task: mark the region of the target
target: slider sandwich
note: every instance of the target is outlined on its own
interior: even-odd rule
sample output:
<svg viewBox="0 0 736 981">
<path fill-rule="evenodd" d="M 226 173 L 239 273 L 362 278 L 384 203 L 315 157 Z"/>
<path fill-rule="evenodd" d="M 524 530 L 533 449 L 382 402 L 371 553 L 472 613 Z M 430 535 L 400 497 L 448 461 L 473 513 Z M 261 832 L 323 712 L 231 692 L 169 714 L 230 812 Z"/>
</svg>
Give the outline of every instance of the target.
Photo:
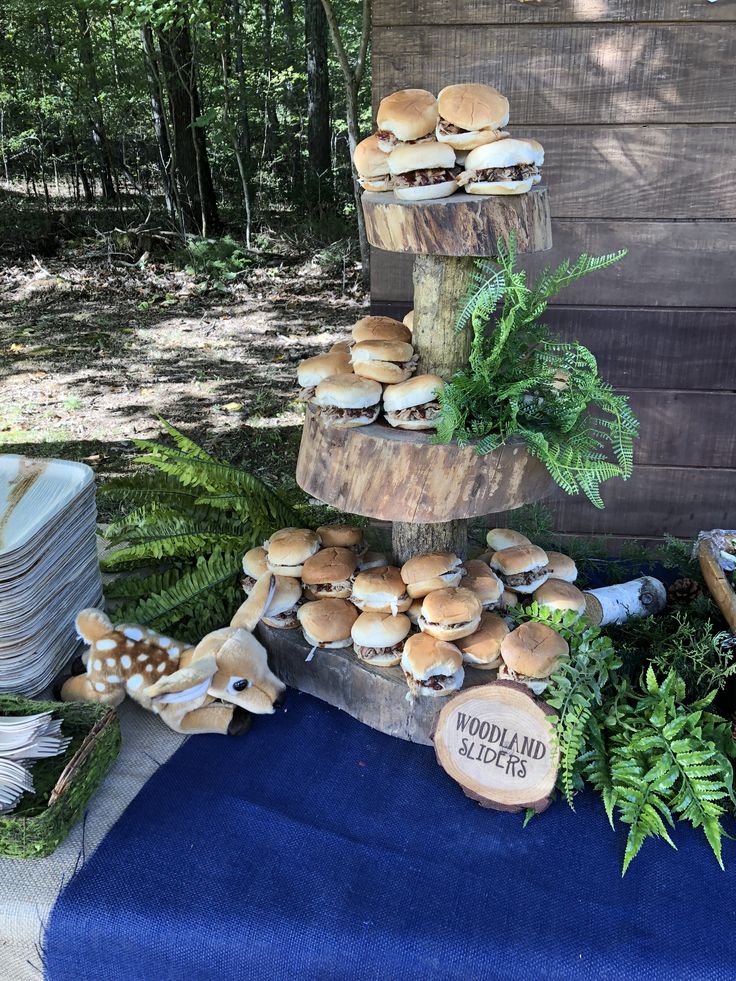
<svg viewBox="0 0 736 981">
<path fill-rule="evenodd" d="M 392 179 L 388 171 L 387 154 L 380 149 L 377 134 L 373 134 L 357 144 L 353 157 L 354 166 L 358 176 L 358 181 L 363 190 L 371 192 L 388 192 L 392 190 Z"/>
<path fill-rule="evenodd" d="M 358 342 L 352 347 L 351 360 L 355 375 L 384 384 L 390 384 L 402 382 L 410 378 L 416 367 L 417 360 L 412 346 L 406 342 L 392 341 L 368 340 Z"/>
<path fill-rule="evenodd" d="M 498 680 L 513 680 L 525 685 L 536 694 L 541 694 L 548 685 L 547 679 L 554 673 L 563 658 L 569 656 L 569 647 L 566 641 L 551 627 L 541 623 L 531 621 L 522 624 L 510 633 L 501 643 L 501 654 L 504 663 L 499 667 Z"/>
<path fill-rule="evenodd" d="M 352 602 L 360 611 L 390 613 L 394 615 L 405 612 L 411 606 L 411 599 L 407 592 L 398 567 L 386 566 L 358 573 L 353 584 Z"/>
<path fill-rule="evenodd" d="M 483 670 L 497 668 L 502 663 L 501 654 L 501 644 L 509 633 L 509 629 L 504 619 L 494 613 L 483 613 L 478 629 L 472 634 L 456 641 L 457 646 L 461 653 L 465 664 Z"/>
<path fill-rule="evenodd" d="M 328 424 L 344 428 L 363 426 L 372 423 L 379 415 L 381 404 L 382 386 L 377 382 L 364 377 L 346 374 L 328 378 L 319 383 L 309 404 L 318 410 L 322 420 Z"/>
<path fill-rule="evenodd" d="M 466 562 L 465 567 L 467 573 L 462 586 L 474 593 L 478 598 L 484 610 L 494 610 L 500 608 L 504 589 L 503 583 L 485 562 L 477 559 Z"/>
<path fill-rule="evenodd" d="M 423 598 L 434 590 L 458 586 L 464 573 L 461 559 L 452 553 L 443 552 L 422 555 L 414 557 L 406 562 L 401 568 L 401 578 L 406 585 L 408 594 L 412 599 Z"/>
<path fill-rule="evenodd" d="M 258 546 L 245 553 L 242 562 L 244 577 L 242 581 L 242 585 L 245 593 L 249 595 L 257 580 L 268 571 L 267 564 L 267 554 L 265 548 Z"/>
<path fill-rule="evenodd" d="M 301 584 L 298 578 L 277 575 L 273 577 L 275 581 L 275 587 L 267 608 L 261 619 L 267 626 L 277 629 L 292 629 L 299 626 L 297 615 L 298 609 L 303 600 Z"/>
<path fill-rule="evenodd" d="M 304 562 L 301 578 L 305 588 L 305 595 L 310 601 L 331 597 L 349 599 L 352 591 L 352 579 L 357 567 L 357 557 L 352 549 L 332 546 L 322 549 Z"/>
<path fill-rule="evenodd" d="M 549 572 L 551 578 L 557 580 L 563 580 L 569 583 L 573 583 L 577 579 L 578 573 L 576 565 L 573 559 L 561 553 L 547 550 L 548 562 L 543 571 Z"/>
<path fill-rule="evenodd" d="M 401 144 L 414 144 L 434 140 L 434 133 L 438 117 L 437 101 L 434 95 L 426 90 L 411 88 L 395 92 L 381 100 L 377 114 L 377 145 L 385 153 L 390 153 Z"/>
<path fill-rule="evenodd" d="M 441 90 L 438 97 L 439 120 L 436 129 L 436 139 L 460 151 L 466 152 L 482 145 L 486 145 L 509 136 L 501 129 L 509 122 L 509 100 L 493 87 L 481 84 L 472 83 L 450 85 Z"/>
<path fill-rule="evenodd" d="M 498 573 L 506 587 L 518 593 L 532 593 L 551 577 L 545 570 L 548 559 L 546 552 L 534 545 L 518 545 L 495 552 L 490 561 L 491 568 Z"/>
<path fill-rule="evenodd" d="M 320 538 L 323 548 L 333 547 L 349 548 L 359 554 L 364 550 L 363 529 L 356 526 L 331 523 L 318 527 L 317 532 Z"/>
<path fill-rule="evenodd" d="M 378 667 L 389 667 L 399 664 L 404 648 L 404 642 L 411 631 L 411 623 L 408 617 L 403 614 L 392 616 L 391 614 L 375 612 L 363 612 L 356 618 L 351 631 L 354 650 L 359 660 Z"/>
<path fill-rule="evenodd" d="M 481 603 L 475 594 L 464 588 L 444 588 L 430 592 L 424 597 L 421 614 L 418 621 L 420 630 L 439 640 L 449 641 L 471 635 L 479 628 L 482 610 Z"/>
<path fill-rule="evenodd" d="M 552 611 L 573 611 L 577 614 L 576 619 L 586 612 L 586 599 L 582 591 L 569 582 L 557 579 L 551 578 L 536 590 L 532 598 L 539 606 Z"/>
<path fill-rule="evenodd" d="M 323 354 L 303 360 L 299 365 L 297 371 L 298 382 L 300 386 L 299 399 L 303 401 L 309 401 L 314 395 L 316 387 L 319 383 L 330 377 L 353 374 L 349 353 L 339 350 Z"/>
<path fill-rule="evenodd" d="M 355 342 L 370 341 L 397 341 L 407 343 L 411 343 L 411 332 L 406 325 L 399 321 L 389 317 L 379 316 L 366 316 L 357 321 L 352 330 L 352 337 Z"/>
<path fill-rule="evenodd" d="M 411 332 L 413 332 L 414 326 L 414 309 L 412 309 L 403 317 L 403 322 Z"/>
<path fill-rule="evenodd" d="M 441 413 L 441 408 L 436 396 L 445 387 L 445 383 L 438 375 L 425 374 L 416 376 L 400 383 L 387 386 L 383 395 L 383 408 L 386 421 L 393 427 L 410 430 L 436 429 Z"/>
<path fill-rule="evenodd" d="M 287 529 L 271 537 L 266 546 L 267 556 L 267 567 L 269 571 L 279 576 L 301 577 L 304 563 L 320 549 L 320 539 L 314 532 L 306 529 Z"/>
<path fill-rule="evenodd" d="M 458 187 L 455 169 L 455 152 L 450 146 L 433 141 L 425 143 L 399 146 L 389 157 L 389 168 L 394 180 L 394 192 L 397 199 L 412 201 L 442 198 L 452 195 Z"/>
<path fill-rule="evenodd" d="M 448 695 L 461 688 L 464 680 L 464 674 L 462 654 L 455 645 L 434 638 L 426 634 L 415 634 L 405 642 L 401 663 L 409 689 L 409 697 L 413 699 L 419 696 L 436 697 Z"/>
<path fill-rule="evenodd" d="M 519 545 L 532 545 L 531 541 L 526 537 L 520 533 L 511 529 L 499 528 L 489 529 L 486 536 L 486 540 L 489 547 L 493 552 Z"/>
<path fill-rule="evenodd" d="M 413 627 L 418 627 L 418 623 L 421 612 L 423 598 L 418 598 L 413 600 L 409 608 L 406 613 Z"/>
<path fill-rule="evenodd" d="M 479 147 L 469 153 L 465 162 L 465 168 L 457 179 L 459 186 L 464 186 L 467 193 L 481 195 L 518 195 L 529 191 L 533 185 L 542 180 L 538 170 L 544 161 L 544 152 L 541 144 L 534 140 L 513 139 L 509 138 Z"/>
<path fill-rule="evenodd" d="M 303 604 L 299 609 L 297 615 L 305 639 L 312 648 L 329 649 L 349 648 L 352 644 L 351 629 L 359 613 L 348 600 L 336 598 L 329 598 Z"/>
</svg>

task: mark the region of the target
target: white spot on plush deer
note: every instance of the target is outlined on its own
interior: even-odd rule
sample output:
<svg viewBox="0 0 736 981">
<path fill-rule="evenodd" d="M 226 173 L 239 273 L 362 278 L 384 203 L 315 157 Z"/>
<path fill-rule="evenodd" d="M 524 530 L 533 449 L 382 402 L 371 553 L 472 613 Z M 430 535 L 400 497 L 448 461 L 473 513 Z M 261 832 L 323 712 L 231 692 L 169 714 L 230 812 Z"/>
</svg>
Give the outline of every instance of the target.
<svg viewBox="0 0 736 981">
<path fill-rule="evenodd" d="M 86 673 L 66 680 L 60 692 L 64 701 L 80 700 L 117 705 L 128 695 L 145 708 L 156 713 L 175 731 L 183 733 L 216 733 L 238 735 L 249 729 L 252 714 L 271 714 L 283 701 L 285 686 L 268 668 L 266 650 L 251 633 L 269 605 L 275 588 L 274 575 L 267 573 L 259 579 L 248 597 L 235 614 L 229 626 L 206 635 L 194 648 L 141 626 L 132 624 L 114 625 L 101 610 L 84 609 L 75 620 L 79 634 L 90 646 L 86 662 Z"/>
</svg>

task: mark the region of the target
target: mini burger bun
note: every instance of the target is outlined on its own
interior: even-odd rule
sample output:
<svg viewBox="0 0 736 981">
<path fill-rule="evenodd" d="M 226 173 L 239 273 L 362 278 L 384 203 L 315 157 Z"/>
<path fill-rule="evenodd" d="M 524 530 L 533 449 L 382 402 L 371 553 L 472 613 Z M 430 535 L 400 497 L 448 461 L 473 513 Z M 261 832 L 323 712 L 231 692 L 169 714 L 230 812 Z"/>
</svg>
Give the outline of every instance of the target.
<svg viewBox="0 0 736 981">
<path fill-rule="evenodd" d="M 437 127 L 437 139 L 463 150 L 470 150 L 475 147 L 500 138 L 499 130 L 509 122 L 509 100 L 492 86 L 475 83 L 450 85 L 441 90 L 438 97 L 438 110 L 440 118 L 468 132 L 441 136 Z"/>
<path fill-rule="evenodd" d="M 359 527 L 350 525 L 344 525 L 336 523 L 331 523 L 319 527 L 317 531 L 323 547 L 333 547 L 356 548 L 363 544 L 363 529 Z"/>
<path fill-rule="evenodd" d="M 297 371 L 297 377 L 300 386 L 306 388 L 314 387 L 328 377 L 353 373 L 349 352 L 337 350 L 303 360 L 299 365 Z"/>
<path fill-rule="evenodd" d="M 405 612 L 411 604 L 411 600 L 406 592 L 406 587 L 402 579 L 398 568 L 391 566 L 360 572 L 353 583 L 352 602 L 359 609 L 365 611 L 391 613 L 395 614 Z"/>
<path fill-rule="evenodd" d="M 432 132 L 435 128 L 438 116 L 437 99 L 430 91 L 414 88 L 410 88 L 397 91 L 381 100 L 377 114 L 377 126 L 379 130 L 386 130 L 394 134 L 399 141 L 417 140 Z"/>
<path fill-rule="evenodd" d="M 409 201 L 438 199 L 448 197 L 455 193 L 458 187 L 457 180 L 453 179 L 436 184 L 421 187 L 395 188 L 394 193 L 396 198 Z"/>
<path fill-rule="evenodd" d="M 306 640 L 310 645 L 331 649 L 347 648 L 352 645 L 351 628 L 358 616 L 358 612 L 351 603 L 344 599 L 329 598 L 306 603 L 299 608 L 297 616 Z"/>
<path fill-rule="evenodd" d="M 386 177 L 388 173 L 387 156 L 379 147 L 379 143 L 376 133 L 361 141 L 356 146 L 353 157 L 355 168 L 360 178 Z"/>
<path fill-rule="evenodd" d="M 571 583 L 563 580 L 550 578 L 535 591 L 532 598 L 540 606 L 550 610 L 573 611 L 579 616 L 586 612 L 586 599 L 584 593 Z"/>
<path fill-rule="evenodd" d="M 401 569 L 401 576 L 407 587 L 407 592 L 412 599 L 423 598 L 434 590 L 458 586 L 463 574 L 462 562 L 454 553 L 443 552 L 416 556 L 406 562 Z"/>
<path fill-rule="evenodd" d="M 501 643 L 501 655 L 507 667 L 516 674 L 529 678 L 538 679 L 548 678 L 557 668 L 562 658 L 569 656 L 569 645 L 551 626 L 533 621 L 529 621 L 521 625 L 511 632 Z"/>
<path fill-rule="evenodd" d="M 411 605 L 406 612 L 406 614 L 409 618 L 413 626 L 418 626 L 418 623 L 421 612 L 423 598 L 417 598 L 412 601 Z"/>
<path fill-rule="evenodd" d="M 465 566 L 467 575 L 463 582 L 464 588 L 470 589 L 478 598 L 484 608 L 500 605 L 504 587 L 500 579 L 486 563 L 476 559 L 468 561 Z"/>
<path fill-rule="evenodd" d="M 547 563 L 548 559 L 547 553 L 536 545 L 518 545 L 499 550 L 492 555 L 490 566 L 495 571 L 500 572 L 502 576 L 512 576 L 527 572 L 539 570 L 541 576 L 541 571 Z"/>
<path fill-rule="evenodd" d="M 396 176 L 417 170 L 434 169 L 452 169 L 455 165 L 455 154 L 453 148 L 445 144 L 433 140 L 415 144 L 407 144 L 397 147 L 389 156 L 389 169 L 392 176 Z"/>
<path fill-rule="evenodd" d="M 424 404 L 435 400 L 438 393 L 444 389 L 446 383 L 440 376 L 433 374 L 421 374 L 413 377 L 402 383 L 387 386 L 383 394 L 383 408 L 386 413 L 392 413 Z"/>
<path fill-rule="evenodd" d="M 315 532 L 305 529 L 295 529 L 280 537 L 273 536 L 270 540 L 267 550 L 267 569 L 276 575 L 300 577 L 302 573 L 304 562 L 318 551 L 320 547 L 320 540 Z"/>
<path fill-rule="evenodd" d="M 274 575 L 275 586 L 269 604 L 262 617 L 263 622 L 267 625 L 276 628 L 293 627 L 297 626 L 296 619 L 296 609 L 294 622 L 288 623 L 274 619 L 279 615 L 295 608 L 302 598 L 301 584 L 298 578 Z"/>
<path fill-rule="evenodd" d="M 414 351 L 410 344 L 404 342 L 375 340 L 358 342 L 352 347 L 351 358 L 354 372 L 358 376 L 384 384 L 392 384 L 407 380 L 411 375 L 411 368 L 402 366 L 413 357 Z"/>
<path fill-rule="evenodd" d="M 450 587 L 432 591 L 424 597 L 419 625 L 421 631 L 427 633 L 436 639 L 448 641 L 468 636 L 476 631 L 480 623 L 482 608 L 480 601 L 474 593 L 461 587 Z"/>
<path fill-rule="evenodd" d="M 417 686 L 416 693 L 426 697 L 436 697 L 447 696 L 462 686 L 464 675 L 461 653 L 455 645 L 424 634 L 415 634 L 406 641 L 401 659 L 401 666 L 405 674 L 418 681 L 428 680 L 434 676 L 442 676 L 452 680 L 443 683 L 443 689 L 437 690 L 422 686 Z"/>
<path fill-rule="evenodd" d="M 413 332 L 414 326 L 414 310 L 412 309 L 403 317 L 403 322 L 409 330 Z"/>
<path fill-rule="evenodd" d="M 332 376 L 319 383 L 310 403 L 319 408 L 334 407 L 356 409 L 365 409 L 365 414 L 358 417 L 331 420 L 332 425 L 344 428 L 366 425 L 374 421 L 380 412 L 380 402 L 382 387 L 378 382 L 352 374 Z"/>
<path fill-rule="evenodd" d="M 407 615 L 401 614 L 394 616 L 389 613 L 379 612 L 362 612 L 353 623 L 351 631 L 353 642 L 363 647 L 381 648 L 392 647 L 405 639 L 411 630 L 411 623 Z"/>
<path fill-rule="evenodd" d="M 561 553 L 547 550 L 548 562 L 544 569 L 544 571 L 549 573 L 552 579 L 559 580 L 563 580 L 569 583 L 574 583 L 578 575 L 578 571 L 575 563 L 573 559 Z"/>
<path fill-rule="evenodd" d="M 503 618 L 493 613 L 485 612 L 482 616 L 478 629 L 472 634 L 457 641 L 457 645 L 461 652 L 465 663 L 480 669 L 492 669 L 498 667 L 501 662 L 501 645 L 503 641 L 509 634 L 509 629 Z"/>
<path fill-rule="evenodd" d="M 494 168 L 505 168 L 525 164 L 535 164 L 540 167 L 544 159 L 544 152 L 541 144 L 534 140 L 518 140 L 509 138 L 478 147 L 469 153 L 464 164 L 466 172 Z M 528 192 L 533 185 L 541 181 L 541 176 L 537 174 L 523 180 L 481 181 L 472 181 L 464 185 L 468 194 L 484 195 L 514 195 Z"/>
<path fill-rule="evenodd" d="M 355 342 L 368 341 L 411 342 L 411 333 L 407 326 L 401 322 L 390 317 L 378 316 L 366 316 L 357 321 L 352 330 L 352 336 Z"/>
<path fill-rule="evenodd" d="M 531 541 L 522 534 L 511 529 L 499 528 L 489 529 L 486 536 L 486 540 L 489 547 L 493 552 L 520 545 L 532 545 Z"/>
<path fill-rule="evenodd" d="M 254 579 L 258 579 L 268 571 L 267 564 L 267 554 L 265 548 L 258 546 L 247 551 L 243 557 L 242 564 L 243 572 L 248 576 Z"/>
<path fill-rule="evenodd" d="M 332 546 L 322 549 L 304 562 L 301 578 L 306 587 L 322 584 L 339 583 L 345 584 L 340 592 L 330 590 L 328 595 L 340 598 L 349 598 L 351 593 L 351 578 L 357 567 L 357 557 L 352 549 Z M 321 598 L 320 592 L 314 589 L 309 591 L 314 598 Z"/>
</svg>

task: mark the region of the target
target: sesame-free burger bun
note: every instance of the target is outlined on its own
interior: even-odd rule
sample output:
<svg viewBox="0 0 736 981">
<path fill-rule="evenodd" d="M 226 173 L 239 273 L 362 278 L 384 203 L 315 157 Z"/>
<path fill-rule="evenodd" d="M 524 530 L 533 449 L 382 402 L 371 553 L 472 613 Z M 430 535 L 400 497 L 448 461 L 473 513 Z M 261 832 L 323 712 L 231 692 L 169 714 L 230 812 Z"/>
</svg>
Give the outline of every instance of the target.
<svg viewBox="0 0 736 981">
<path fill-rule="evenodd" d="M 251 588 L 255 581 L 268 571 L 267 564 L 267 554 L 265 548 L 258 546 L 247 551 L 243 557 L 242 564 L 243 572 L 248 579 L 253 581 L 248 583 L 248 588 Z"/>
<path fill-rule="evenodd" d="M 353 583 L 352 602 L 358 609 L 369 612 L 404 613 L 412 603 L 398 568 L 391 566 L 384 567 L 360 572 Z"/>
<path fill-rule="evenodd" d="M 391 190 L 392 184 L 388 169 L 386 153 L 380 149 L 377 135 L 373 134 L 360 142 L 355 148 L 353 160 L 359 178 L 359 182 L 365 191 L 384 192 Z"/>
<path fill-rule="evenodd" d="M 275 585 L 270 602 L 262 618 L 264 624 L 277 629 L 292 629 L 298 626 L 297 613 L 297 607 L 302 599 L 301 583 L 297 577 L 274 575 Z"/>
<path fill-rule="evenodd" d="M 477 559 L 466 562 L 465 567 L 467 575 L 463 581 L 463 587 L 468 589 L 478 597 L 484 609 L 495 608 L 500 605 L 504 587 L 502 581 L 485 562 Z"/>
<path fill-rule="evenodd" d="M 555 671 L 561 659 L 569 655 L 569 647 L 565 639 L 551 627 L 545 624 L 529 621 L 516 628 L 501 643 L 501 653 L 503 660 L 510 670 L 523 677 L 540 679 L 547 678 Z"/>
<path fill-rule="evenodd" d="M 317 529 L 317 533 L 320 537 L 323 548 L 332 547 L 356 548 L 362 545 L 363 541 L 363 529 L 357 526 L 333 523 L 321 526 Z"/>
<path fill-rule="evenodd" d="M 544 569 L 545 572 L 549 572 L 552 579 L 559 580 L 563 580 L 569 583 L 573 583 L 577 579 L 578 571 L 575 563 L 573 559 L 561 553 L 547 550 L 548 562 Z"/>
<path fill-rule="evenodd" d="M 438 95 L 438 109 L 440 118 L 436 130 L 436 138 L 457 149 L 466 151 L 502 138 L 506 135 L 498 131 L 509 122 L 509 103 L 507 98 L 491 86 L 475 83 L 469 84 L 456 84 L 445 87 Z M 460 133 L 445 132 L 443 126 L 443 121 L 465 131 Z"/>
<path fill-rule="evenodd" d="M 499 528 L 489 529 L 486 536 L 486 540 L 489 547 L 493 552 L 519 545 L 532 545 L 531 541 L 525 536 L 518 532 L 511 529 Z"/>
<path fill-rule="evenodd" d="M 498 573 L 503 580 L 505 585 L 516 592 L 525 593 L 532 593 L 551 577 L 543 570 L 547 563 L 547 553 L 537 546 L 531 545 L 520 545 L 496 551 L 490 561 L 491 568 Z"/>
<path fill-rule="evenodd" d="M 407 326 L 409 330 L 413 332 L 414 326 L 414 308 L 405 315 L 403 319 L 403 323 Z"/>
<path fill-rule="evenodd" d="M 360 341 L 353 346 L 351 353 L 353 369 L 356 375 L 383 384 L 390 384 L 405 381 L 410 377 L 413 370 L 413 361 L 414 351 L 410 344 L 404 342 L 375 340 L 373 341 Z"/>
<path fill-rule="evenodd" d="M 412 88 L 396 91 L 380 101 L 376 119 L 378 130 L 390 133 L 400 142 L 421 139 L 434 131 L 438 117 L 437 101 L 435 96 L 427 90 Z M 391 152 L 396 141 L 383 140 L 378 137 L 378 143 L 385 152 Z"/>
<path fill-rule="evenodd" d="M 503 618 L 494 613 L 485 612 L 482 616 L 479 627 L 473 634 L 457 640 L 456 643 L 462 654 L 465 663 L 480 669 L 492 669 L 498 667 L 501 662 L 501 644 L 509 633 L 509 629 Z"/>
<path fill-rule="evenodd" d="M 421 612 L 423 598 L 417 598 L 412 601 L 411 605 L 406 612 L 406 614 L 409 618 L 413 626 L 418 626 L 418 622 Z"/>
<path fill-rule="evenodd" d="M 476 631 L 480 623 L 482 608 L 480 601 L 474 593 L 461 587 L 434 590 L 425 596 L 422 606 L 422 612 L 418 622 L 421 631 L 429 634 L 437 639 L 449 641 L 470 635 Z"/>
<path fill-rule="evenodd" d="M 450 146 L 433 141 L 402 145 L 392 152 L 389 159 L 390 172 L 394 178 L 394 194 L 400 200 L 420 200 L 441 198 L 449 196 L 456 190 L 458 185 L 452 170 L 455 164 L 455 152 Z M 446 179 L 430 184 L 411 184 L 407 186 L 407 181 L 401 179 L 402 175 L 425 170 L 437 170 L 446 171 Z"/>
<path fill-rule="evenodd" d="M 282 537 L 272 536 L 267 549 L 267 569 L 277 575 L 301 577 L 304 562 L 318 551 L 320 547 L 320 540 L 315 532 L 305 529 L 295 529 Z"/>
<path fill-rule="evenodd" d="M 380 412 L 380 403 L 382 387 L 378 382 L 353 374 L 345 375 L 331 376 L 318 384 L 310 404 L 318 408 L 324 419 L 332 425 L 345 428 L 366 425 L 374 421 Z M 347 412 L 339 410 L 352 410 Z"/>
<path fill-rule="evenodd" d="M 533 600 L 543 607 L 551 610 L 568 611 L 573 611 L 580 616 L 586 611 L 586 601 L 584 593 L 571 583 L 562 580 L 551 578 L 538 588 L 533 595 Z"/>
<path fill-rule="evenodd" d="M 458 586 L 461 580 L 463 572 L 461 559 L 452 553 L 442 552 L 422 555 L 414 557 L 406 562 L 401 568 L 401 577 L 407 587 L 407 592 L 412 599 L 424 597 L 433 590 Z"/>
<path fill-rule="evenodd" d="M 461 653 L 455 645 L 435 638 L 426 634 L 415 634 L 406 641 L 401 659 L 401 666 L 405 674 L 411 695 L 416 696 L 436 697 L 448 695 L 462 687 L 464 676 Z"/>
<path fill-rule="evenodd" d="M 374 341 L 397 341 L 407 343 L 411 343 L 411 332 L 405 324 L 390 317 L 380 316 L 366 316 L 357 321 L 352 330 L 352 337 L 357 342 L 369 340 Z"/>
<path fill-rule="evenodd" d="M 384 392 L 383 405 L 386 421 L 394 427 L 409 430 L 421 430 L 436 427 L 441 411 L 437 403 L 437 395 L 445 386 L 445 382 L 438 375 L 426 374 L 416 376 L 397 384 L 387 386 Z"/>
<path fill-rule="evenodd" d="M 307 593 L 311 599 L 317 599 L 333 597 L 346 599 L 350 597 L 352 589 L 352 577 L 357 567 L 357 557 L 352 549 L 332 546 L 322 549 L 304 562 L 301 578 L 307 589 Z"/>
<path fill-rule="evenodd" d="M 377 612 L 362 612 L 352 626 L 352 640 L 357 657 L 364 662 L 383 667 L 393 666 L 399 663 L 403 648 L 403 642 L 410 632 L 411 623 L 408 617 L 403 614 L 394 615 Z"/>
<path fill-rule="evenodd" d="M 326 378 L 343 374 L 352 374 L 353 370 L 351 365 L 349 352 L 339 350 L 322 354 L 303 360 L 299 365 L 297 371 L 298 382 L 301 387 L 307 389 L 315 387 Z"/>
<path fill-rule="evenodd" d="M 300 607 L 297 614 L 305 639 L 310 645 L 330 649 L 348 648 L 352 644 L 351 629 L 359 613 L 348 600 L 336 598 L 328 598 L 306 603 Z"/>
<path fill-rule="evenodd" d="M 522 140 L 509 138 L 478 147 L 470 152 L 466 158 L 464 175 L 481 170 L 492 169 L 502 169 L 525 165 L 542 166 L 544 159 L 543 147 L 535 140 Z M 541 176 L 537 172 L 521 180 L 505 179 L 494 181 L 469 180 L 465 183 L 465 176 L 459 182 L 465 186 L 466 193 L 481 195 L 486 194 L 498 195 L 526 193 L 535 184 L 541 180 Z"/>
</svg>

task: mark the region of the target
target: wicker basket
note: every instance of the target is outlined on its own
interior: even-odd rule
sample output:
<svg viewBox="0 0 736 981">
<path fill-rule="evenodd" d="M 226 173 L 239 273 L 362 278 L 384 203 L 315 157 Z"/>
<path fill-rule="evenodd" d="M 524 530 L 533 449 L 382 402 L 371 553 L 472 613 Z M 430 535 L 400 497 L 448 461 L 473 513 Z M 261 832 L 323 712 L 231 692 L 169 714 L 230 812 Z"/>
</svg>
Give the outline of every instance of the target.
<svg viewBox="0 0 736 981">
<path fill-rule="evenodd" d="M 36 793 L 24 796 L 14 813 L 0 816 L 0 855 L 21 858 L 39 858 L 51 854 L 65 838 L 85 807 L 119 752 L 121 740 L 119 721 L 114 709 L 94 703 L 75 702 L 65 703 L 33 701 L 15 695 L 0 695 L 0 715 L 16 716 L 49 711 L 62 720 L 62 732 L 73 738 L 64 756 L 36 761 L 32 770 Z"/>
</svg>

